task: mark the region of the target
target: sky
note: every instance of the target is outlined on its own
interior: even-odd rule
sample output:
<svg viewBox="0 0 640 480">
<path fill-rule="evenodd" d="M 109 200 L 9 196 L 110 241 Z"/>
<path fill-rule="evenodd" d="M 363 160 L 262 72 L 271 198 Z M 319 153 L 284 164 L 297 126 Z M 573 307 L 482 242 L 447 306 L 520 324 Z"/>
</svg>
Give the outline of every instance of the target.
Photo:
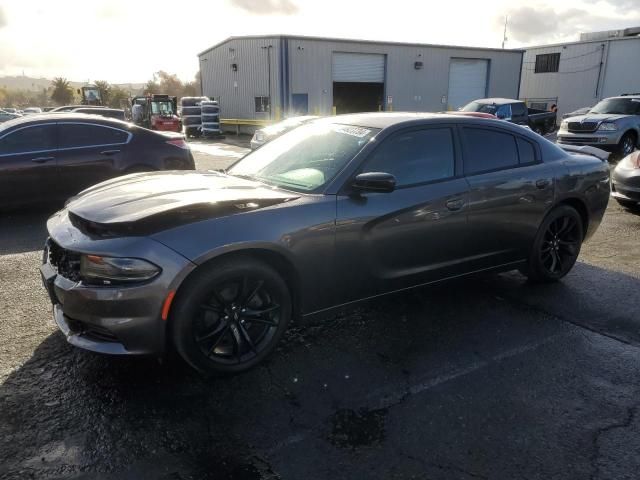
<svg viewBox="0 0 640 480">
<path fill-rule="evenodd" d="M 105 80 L 115 83 L 146 82 L 158 69 L 174 73 L 184 80 L 192 80 L 198 68 L 197 54 L 231 35 L 286 34 L 487 47 L 501 47 L 505 15 L 509 17 L 507 49 L 576 40 L 580 32 L 616 29 L 640 25 L 640 0 L 438 0 L 396 0 L 392 2 L 367 0 L 181 0 L 0 0 L 0 75 L 20 75 L 51 78 L 59 75 L 75 81 Z"/>
</svg>

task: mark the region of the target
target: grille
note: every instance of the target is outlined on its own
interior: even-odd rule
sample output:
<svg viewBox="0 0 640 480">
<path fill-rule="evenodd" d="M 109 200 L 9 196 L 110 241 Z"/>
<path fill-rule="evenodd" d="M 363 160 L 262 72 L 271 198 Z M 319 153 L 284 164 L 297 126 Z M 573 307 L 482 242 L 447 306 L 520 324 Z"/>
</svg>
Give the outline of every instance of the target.
<svg viewBox="0 0 640 480">
<path fill-rule="evenodd" d="M 104 327 L 73 319 L 66 317 L 67 322 L 71 331 L 75 333 L 94 340 L 106 342 L 119 342 L 119 338 L 108 329 Z"/>
<path fill-rule="evenodd" d="M 76 282 L 80 281 L 80 254 L 75 252 L 70 251 L 63 248 L 53 241 L 49 239 L 48 246 L 48 257 L 49 263 L 57 269 L 58 274 L 72 281 Z"/>
<path fill-rule="evenodd" d="M 568 130 L 571 132 L 595 132 L 598 127 L 598 122 L 568 122 Z"/>
<path fill-rule="evenodd" d="M 598 144 L 598 139 L 591 137 L 558 137 L 558 143 L 583 145 L 586 144 Z"/>
</svg>

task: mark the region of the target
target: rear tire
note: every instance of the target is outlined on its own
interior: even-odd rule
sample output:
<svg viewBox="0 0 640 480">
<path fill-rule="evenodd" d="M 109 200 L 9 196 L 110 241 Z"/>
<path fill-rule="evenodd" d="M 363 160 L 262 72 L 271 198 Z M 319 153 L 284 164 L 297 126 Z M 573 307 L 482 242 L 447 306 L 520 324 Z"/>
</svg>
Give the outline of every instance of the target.
<svg viewBox="0 0 640 480">
<path fill-rule="evenodd" d="M 627 200 L 617 199 L 616 200 L 621 207 L 631 210 L 636 210 L 640 207 L 639 206 L 638 202 L 631 201 Z"/>
<path fill-rule="evenodd" d="M 522 271 L 527 276 L 529 280 L 535 282 L 548 283 L 557 281 L 564 277 L 573 267 L 578 257 L 584 237 L 584 227 L 579 213 L 573 208 L 567 205 L 562 205 L 551 211 L 543 221 L 536 236 L 527 265 Z"/>
<path fill-rule="evenodd" d="M 283 336 L 291 317 L 291 297 L 286 283 L 276 270 L 267 264 L 247 258 L 235 258 L 213 263 L 194 273 L 180 289 L 171 310 L 170 323 L 174 345 L 185 361 L 203 374 L 228 374 L 242 372 L 258 364 L 270 354 Z"/>
</svg>

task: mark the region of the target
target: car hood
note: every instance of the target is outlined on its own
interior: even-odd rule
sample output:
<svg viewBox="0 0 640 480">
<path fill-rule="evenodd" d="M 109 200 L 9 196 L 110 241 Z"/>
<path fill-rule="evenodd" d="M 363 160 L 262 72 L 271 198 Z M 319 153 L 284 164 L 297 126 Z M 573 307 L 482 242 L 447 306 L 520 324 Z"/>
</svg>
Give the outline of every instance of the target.
<svg viewBox="0 0 640 480">
<path fill-rule="evenodd" d="M 66 205 L 71 220 L 86 233 L 102 236 L 131 235 L 145 235 L 184 224 L 211 218 L 253 211 L 300 198 L 296 194 L 276 189 L 260 183 L 216 172 L 177 171 L 173 172 L 139 173 L 124 176 L 93 186 L 70 199 Z"/>
<path fill-rule="evenodd" d="M 614 121 L 628 117 L 628 115 L 614 114 L 587 114 L 566 118 L 565 120 L 569 122 L 593 122 L 598 123 L 604 121 Z"/>
</svg>

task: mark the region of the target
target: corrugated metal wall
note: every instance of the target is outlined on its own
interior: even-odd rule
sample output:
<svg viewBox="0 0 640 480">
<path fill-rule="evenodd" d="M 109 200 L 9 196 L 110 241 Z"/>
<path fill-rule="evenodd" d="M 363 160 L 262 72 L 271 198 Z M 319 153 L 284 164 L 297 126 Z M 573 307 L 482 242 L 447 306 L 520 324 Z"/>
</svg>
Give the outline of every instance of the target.
<svg viewBox="0 0 640 480">
<path fill-rule="evenodd" d="M 489 60 L 488 95 L 512 98 L 518 97 L 518 92 L 522 52 L 429 46 L 400 45 L 283 37 L 283 42 L 288 42 L 289 74 L 289 94 L 308 94 L 309 104 L 309 114 L 330 115 L 333 111 L 332 52 L 365 53 L 386 54 L 386 69 L 385 98 L 391 95 L 393 111 L 440 111 L 447 110 L 449 65 L 451 58 L 476 58 Z M 254 96 L 267 95 L 266 53 L 261 47 L 269 44 L 273 45 L 272 58 L 272 89 L 275 106 L 281 104 L 279 75 L 280 41 L 275 37 L 270 39 L 240 38 L 229 41 L 205 53 L 201 58 L 203 89 L 205 95 L 219 98 L 223 118 L 264 118 L 265 114 L 256 114 L 254 110 Z M 423 62 L 423 69 L 415 70 L 414 62 Z M 231 72 L 231 63 L 238 63 L 238 72 Z"/>
<path fill-rule="evenodd" d="M 441 111 L 447 109 L 449 65 L 451 58 L 475 58 L 488 59 L 490 64 L 488 96 L 517 97 L 522 52 L 482 50 L 426 46 L 397 45 L 299 39 L 289 39 L 289 45 L 291 93 L 309 93 L 309 114 L 331 115 L 332 103 L 332 82 L 331 61 L 333 52 L 370 53 L 378 53 L 385 54 L 387 58 L 385 96 L 392 96 L 393 111 Z M 415 62 L 423 62 L 422 69 L 417 70 L 413 67 Z"/>
<path fill-rule="evenodd" d="M 640 57 L 640 38 L 611 40 L 532 48 L 525 52 L 520 93 L 521 98 L 543 98 L 558 97 L 558 111 L 560 115 L 570 112 L 579 108 L 592 106 L 601 99 L 623 93 L 640 91 L 640 65 L 637 61 Z M 559 71 L 555 73 L 534 73 L 536 54 L 561 53 Z M 601 57 L 604 64 L 601 72 L 600 65 Z"/>
<path fill-rule="evenodd" d="M 213 97 L 219 101 L 222 118 L 261 119 L 269 119 L 269 113 L 256 113 L 255 108 L 255 97 L 262 96 L 269 96 L 268 87 L 268 76 L 267 49 L 270 44 L 272 112 L 275 118 L 281 101 L 280 88 L 280 42 L 278 37 L 254 39 L 238 39 L 227 42 L 214 49 L 210 50 L 200 57 L 203 92 L 204 96 Z M 232 64 L 237 64 L 237 72 L 232 69 Z"/>
</svg>

